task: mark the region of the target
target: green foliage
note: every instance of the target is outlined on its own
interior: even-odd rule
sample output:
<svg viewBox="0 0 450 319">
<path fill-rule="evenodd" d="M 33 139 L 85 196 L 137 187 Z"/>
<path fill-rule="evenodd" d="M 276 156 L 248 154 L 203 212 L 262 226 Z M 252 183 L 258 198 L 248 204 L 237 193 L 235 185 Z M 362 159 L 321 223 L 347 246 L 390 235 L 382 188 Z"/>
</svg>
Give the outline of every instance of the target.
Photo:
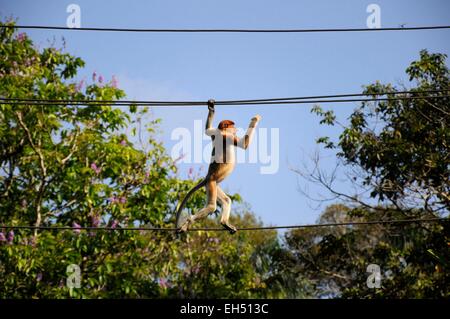
<svg viewBox="0 0 450 319">
<path fill-rule="evenodd" d="M 303 297 L 422 298 L 449 297 L 449 223 L 364 225 L 329 228 L 308 228 L 287 232 L 283 246 L 274 231 L 237 232 L 233 237 L 226 232 L 192 232 L 178 236 L 170 232 L 78 230 L 79 226 L 120 228 L 140 226 L 173 227 L 175 205 L 197 181 L 182 181 L 177 177 L 175 164 L 155 137 L 158 120 L 149 119 L 146 109 L 133 105 L 126 111 L 101 101 L 122 99 L 126 94 L 111 82 L 105 83 L 94 76 L 92 83 L 76 82 L 76 74 L 84 65 L 83 60 L 54 48 L 37 49 L 27 35 L 10 28 L 0 28 L 0 96 L 10 98 L 99 101 L 98 105 L 76 106 L 68 104 L 40 105 L 30 103 L 26 105 L 0 104 L 0 224 L 7 225 L 67 226 L 73 228 L 66 231 L 0 230 L 0 298 L 296 298 Z M 425 99 L 387 101 L 363 104 L 351 115 L 349 123 L 335 143 L 325 136 L 316 141 L 338 151 L 338 157 L 351 166 L 360 168 L 364 185 L 371 188 L 371 197 L 391 203 L 374 207 L 333 205 L 327 208 L 319 222 L 366 221 L 436 216 L 449 210 L 449 99 L 436 97 L 447 93 L 420 93 L 420 91 L 448 89 L 449 79 L 444 55 L 422 51 L 420 60 L 412 63 L 406 72 L 417 85 L 414 95 Z M 246 208 L 239 194 L 233 194 L 233 223 L 243 228 L 263 225 Z M 380 265 L 382 272 L 382 288 L 373 290 L 366 286 L 367 266 L 372 263 Z M 67 266 L 77 264 L 81 270 L 81 288 L 67 288 Z M 381 93 L 398 91 L 393 86 L 376 83 L 366 87 L 366 92 L 375 97 Z M 187 209 L 191 214 L 205 204 L 205 193 L 197 192 L 188 203 Z M 312 111 L 322 117 L 321 124 L 335 125 L 336 116 L 316 105 Z M 148 148 L 135 141 L 146 130 Z M 215 226 L 219 223 L 208 218 L 198 226 Z"/>
<path fill-rule="evenodd" d="M 319 223 L 332 222 L 390 220 L 447 216 L 450 210 L 450 101 L 447 91 L 423 93 L 423 91 L 449 90 L 449 71 L 445 63 L 446 55 L 429 53 L 423 49 L 419 61 L 412 62 L 406 71 L 410 80 L 417 86 L 410 89 L 413 99 L 391 99 L 393 92 L 406 91 L 387 84 L 375 83 L 366 87 L 364 92 L 373 97 L 389 97 L 387 101 L 363 102 L 350 116 L 349 121 L 336 142 L 331 142 L 329 137 L 320 137 L 317 142 L 337 151 L 337 156 L 349 169 L 352 184 L 361 185 L 360 194 L 369 193 L 372 198 L 378 201 L 378 205 L 368 200 L 364 202 L 360 197 L 343 193 L 332 188 L 331 184 L 319 177 L 315 179 L 338 198 L 344 198 L 352 204 L 352 208 L 341 205 L 330 205 L 320 218 Z M 426 224 L 386 224 L 343 226 L 332 228 L 316 228 L 294 230 L 286 234 L 286 246 L 280 262 L 293 278 L 307 277 L 319 297 L 370 298 L 449 298 L 449 223 Z M 381 269 L 382 287 L 378 289 L 368 288 L 366 282 L 368 275 L 365 270 L 369 264 L 378 264 Z M 322 117 L 321 124 L 334 125 L 336 116 L 330 111 L 324 112 L 318 105 L 311 110 Z M 396 98 L 403 98 L 405 94 L 395 94 Z"/>
<path fill-rule="evenodd" d="M 266 267 L 257 268 L 254 261 L 259 257 L 267 259 L 266 246 L 277 247 L 276 233 L 262 235 L 240 234 L 232 236 L 225 232 L 215 235 L 203 233 L 190 233 L 180 239 L 170 232 L 152 232 L 89 230 L 77 230 L 78 226 L 118 228 L 140 226 L 173 227 L 174 221 L 173 210 L 176 203 L 194 181 L 180 181 L 176 175 L 176 167 L 161 145 L 154 137 L 158 120 L 146 119 L 146 110 L 133 105 L 128 111 L 101 102 L 97 105 L 77 106 L 64 104 L 54 105 L 14 105 L 10 103 L 0 103 L 0 224 L 7 225 L 67 226 L 74 228 L 63 231 L 40 231 L 3 229 L 0 233 L 0 298 L 100 298 L 205 297 L 259 297 L 271 288 L 264 284 L 271 270 Z M 94 75 L 92 83 L 75 82 L 77 71 L 85 65 L 82 60 L 54 48 L 37 49 L 25 33 L 18 34 L 11 28 L 0 28 L 0 96 L 10 98 L 101 101 L 118 100 L 126 95 L 113 82 L 105 83 Z M 81 288 L 67 288 L 67 266 L 72 264 L 78 265 L 81 270 Z M 239 225 L 259 225 L 251 213 L 243 213 L 235 222 Z M 138 147 L 132 137 L 146 129 L 149 147 Z M 198 194 L 189 203 L 189 210 L 195 210 L 204 205 L 204 197 Z M 126 135 L 125 131 L 131 131 L 131 139 Z"/>
<path fill-rule="evenodd" d="M 388 99 L 387 101 L 365 102 L 351 114 L 349 124 L 343 131 L 337 143 L 330 142 L 328 137 L 322 137 L 317 141 L 331 148 L 337 144 L 339 158 L 343 159 L 346 164 L 359 167 L 365 173 L 362 179 L 363 185 L 375 185 L 370 196 L 383 200 L 388 200 L 399 206 L 415 197 L 423 200 L 414 202 L 413 208 L 419 205 L 430 212 L 448 209 L 450 205 L 450 172 L 449 168 L 450 158 L 450 100 L 447 96 L 449 91 L 429 93 L 420 93 L 426 91 L 449 90 L 449 71 L 445 63 L 446 56 L 442 54 L 432 54 L 423 49 L 420 53 L 420 60 L 411 63 L 406 71 L 411 80 L 418 84 L 411 90 L 413 99 Z M 377 82 L 366 87 L 364 92 L 374 97 L 380 97 L 387 92 L 387 98 L 395 96 L 388 94 L 401 91 L 389 84 L 384 85 Z M 321 123 L 332 124 L 335 116 L 316 107 L 312 110 L 322 117 Z M 396 94 L 395 97 L 400 98 L 406 95 Z"/>
<path fill-rule="evenodd" d="M 270 278 L 270 264 L 262 264 L 261 260 L 268 261 L 271 251 L 279 249 L 276 232 L 266 232 L 262 234 L 246 232 L 239 232 L 232 237 L 226 232 L 211 233 L 207 232 L 199 232 L 194 235 L 190 233 L 182 236 L 182 241 L 168 241 L 162 245 L 161 250 L 166 252 L 163 258 L 169 260 L 175 258 L 180 261 L 180 266 L 168 263 L 165 269 L 165 276 L 161 278 L 166 286 L 165 295 L 170 298 L 221 298 L 225 297 L 240 298 L 252 298 L 265 296 L 274 291 L 267 283 Z M 230 222 L 245 227 L 261 226 L 260 222 L 256 221 L 253 215 L 248 213 L 233 215 Z M 207 220 L 200 224 L 205 227 L 217 227 L 217 221 Z M 171 253 L 175 255 L 171 257 L 166 256 Z"/>
<path fill-rule="evenodd" d="M 286 269 L 294 276 L 306 276 L 313 284 L 318 297 L 364 298 L 450 298 L 449 281 L 448 246 L 450 242 L 449 222 L 441 224 L 389 224 L 342 226 L 331 228 L 299 229 L 290 232 L 286 235 L 287 253 L 290 267 Z M 342 205 L 332 205 L 325 210 L 318 222 L 325 223 L 352 221 L 374 221 L 380 218 L 378 211 L 358 208 L 355 217 L 354 210 Z M 366 271 L 369 264 L 376 264 L 380 266 L 381 274 L 381 288 L 369 288 L 366 283 L 369 275 Z M 402 213 L 394 210 L 385 213 L 385 220 L 403 219 Z"/>
</svg>

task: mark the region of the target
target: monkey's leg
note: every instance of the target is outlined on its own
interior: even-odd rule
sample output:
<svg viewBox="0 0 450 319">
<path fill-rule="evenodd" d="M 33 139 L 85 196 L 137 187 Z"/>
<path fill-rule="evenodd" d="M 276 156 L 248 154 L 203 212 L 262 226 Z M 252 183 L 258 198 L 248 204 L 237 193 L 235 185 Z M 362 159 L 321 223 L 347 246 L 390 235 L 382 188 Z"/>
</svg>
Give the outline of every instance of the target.
<svg viewBox="0 0 450 319">
<path fill-rule="evenodd" d="M 190 224 L 198 220 L 206 217 L 212 213 L 216 210 L 217 192 L 217 185 L 215 181 L 208 181 L 205 186 L 206 187 L 207 201 L 206 206 L 199 211 L 194 215 L 186 220 L 179 230 L 180 233 L 188 230 Z"/>
<path fill-rule="evenodd" d="M 222 208 L 221 223 L 231 234 L 234 234 L 237 230 L 235 226 L 231 225 L 228 221 L 230 216 L 231 206 L 231 200 L 219 186 L 217 188 L 217 194 L 219 202 L 222 204 Z"/>
</svg>

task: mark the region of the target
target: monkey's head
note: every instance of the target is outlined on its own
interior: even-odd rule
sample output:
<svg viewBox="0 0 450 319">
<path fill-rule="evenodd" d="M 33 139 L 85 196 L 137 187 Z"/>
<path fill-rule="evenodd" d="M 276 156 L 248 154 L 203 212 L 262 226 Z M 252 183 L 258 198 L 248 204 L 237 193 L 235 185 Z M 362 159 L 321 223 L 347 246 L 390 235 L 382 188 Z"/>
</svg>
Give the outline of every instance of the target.
<svg viewBox="0 0 450 319">
<path fill-rule="evenodd" d="M 233 121 L 229 120 L 224 120 L 219 123 L 218 128 L 219 130 L 233 134 L 236 134 L 237 129 L 235 128 L 235 124 Z"/>
</svg>

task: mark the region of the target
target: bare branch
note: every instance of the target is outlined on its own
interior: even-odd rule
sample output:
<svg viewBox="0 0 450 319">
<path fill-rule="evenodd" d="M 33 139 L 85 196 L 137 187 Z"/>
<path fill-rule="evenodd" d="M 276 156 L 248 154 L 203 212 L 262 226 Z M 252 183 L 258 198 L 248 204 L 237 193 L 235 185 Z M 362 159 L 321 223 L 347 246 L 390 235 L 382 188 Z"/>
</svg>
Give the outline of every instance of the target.
<svg viewBox="0 0 450 319">
<path fill-rule="evenodd" d="M 36 199 L 36 219 L 35 226 L 38 227 L 40 226 L 42 217 L 41 214 L 41 206 L 44 193 L 45 190 L 47 171 L 45 164 L 45 159 L 41 149 L 40 150 L 41 145 L 41 141 L 39 139 L 37 146 L 34 142 L 30 131 L 23 121 L 23 116 L 21 112 L 15 112 L 20 125 L 26 133 L 28 141 L 35 152 L 38 156 L 40 165 L 41 173 L 41 178 L 38 190 L 38 195 Z M 34 234 L 36 238 L 38 229 L 35 229 Z"/>
</svg>

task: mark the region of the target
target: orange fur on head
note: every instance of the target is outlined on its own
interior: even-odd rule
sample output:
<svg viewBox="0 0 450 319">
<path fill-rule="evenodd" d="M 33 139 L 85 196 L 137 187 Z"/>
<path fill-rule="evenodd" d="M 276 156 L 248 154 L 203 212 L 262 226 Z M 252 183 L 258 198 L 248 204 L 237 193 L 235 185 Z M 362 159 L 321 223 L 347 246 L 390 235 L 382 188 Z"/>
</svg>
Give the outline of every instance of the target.
<svg viewBox="0 0 450 319">
<path fill-rule="evenodd" d="M 218 129 L 222 130 L 228 128 L 230 128 L 234 127 L 235 123 L 233 121 L 229 120 L 224 120 L 220 122 L 218 126 Z"/>
</svg>

